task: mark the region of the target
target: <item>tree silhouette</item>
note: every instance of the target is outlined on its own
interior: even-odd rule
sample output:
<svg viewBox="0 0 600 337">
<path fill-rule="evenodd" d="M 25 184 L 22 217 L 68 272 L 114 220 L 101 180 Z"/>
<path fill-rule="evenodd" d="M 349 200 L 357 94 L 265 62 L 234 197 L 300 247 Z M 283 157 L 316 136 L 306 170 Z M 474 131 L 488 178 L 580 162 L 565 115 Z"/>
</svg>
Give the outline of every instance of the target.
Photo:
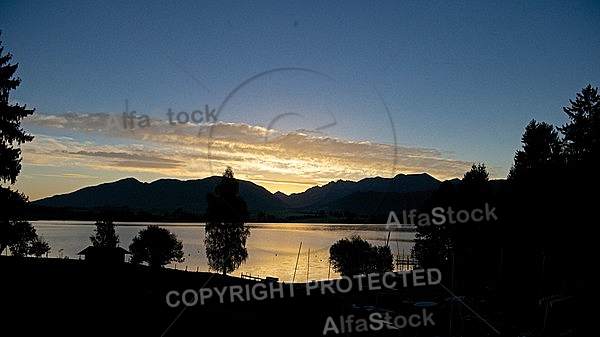
<svg viewBox="0 0 600 337">
<path fill-rule="evenodd" d="M 161 267 L 171 262 L 184 262 L 183 251 L 183 245 L 181 241 L 177 239 L 177 236 L 166 229 L 155 225 L 151 225 L 143 229 L 133 238 L 129 248 L 130 253 L 132 254 L 131 263 L 136 264 L 145 262 L 152 267 Z"/>
<path fill-rule="evenodd" d="M 372 245 L 371 250 L 370 259 L 366 271 L 368 273 L 378 273 L 382 274 L 386 272 L 393 271 L 394 267 L 393 262 L 393 255 L 389 246 L 387 245 L 382 246 L 378 246 Z"/>
<path fill-rule="evenodd" d="M 478 163 L 477 165 L 472 164 L 471 169 L 465 173 L 457 186 L 458 198 L 456 207 L 463 209 L 471 210 L 477 208 L 483 209 L 486 202 L 489 203 L 492 196 L 492 188 L 489 179 L 489 174 L 484 163 Z"/>
<path fill-rule="evenodd" d="M 570 117 L 570 123 L 558 128 L 546 123 L 530 120 L 521 138 L 522 148 L 517 151 L 507 179 L 494 191 L 484 166 L 473 166 L 458 184 L 446 180 L 422 208 L 420 213 L 430 213 L 434 207 L 458 209 L 470 209 L 486 203 L 497 207 L 497 221 L 468 222 L 463 224 L 418 227 L 412 252 L 423 268 L 437 267 L 450 276 L 457 291 L 494 301 L 517 315 L 530 315 L 538 306 L 540 299 L 559 294 L 575 295 L 576 301 L 583 301 L 591 291 L 589 283 L 583 281 L 591 278 L 595 244 L 594 225 L 596 201 L 592 196 L 600 190 L 593 160 L 598 154 L 599 115 L 600 99 L 597 90 L 588 85 L 563 111 Z"/>
<path fill-rule="evenodd" d="M 0 146 L 0 177 L 4 183 L 8 181 L 13 185 L 21 169 L 21 149 L 17 146 L 33 140 L 34 137 L 24 132 L 20 125 L 21 119 L 34 113 L 35 109 L 26 109 L 26 106 L 20 106 L 17 104 L 9 105 L 9 95 L 10 91 L 15 89 L 22 83 L 20 78 L 12 78 L 18 67 L 18 64 L 9 64 L 12 57 L 11 53 L 2 55 L 4 48 L 0 40 Z"/>
<path fill-rule="evenodd" d="M 115 226 L 113 222 L 109 220 L 104 220 L 100 221 L 96 221 L 95 225 L 96 227 L 94 230 L 95 234 L 89 237 L 94 247 L 108 247 L 112 248 L 117 247 L 119 242 L 119 238 L 115 230 Z"/>
<path fill-rule="evenodd" d="M 22 257 L 29 255 L 35 255 L 33 251 L 37 252 L 41 248 L 40 243 L 41 241 L 37 234 L 35 229 L 30 222 L 24 221 L 11 221 L 10 224 L 11 240 L 9 246 L 12 255 Z M 49 251 L 49 247 L 48 250 L 43 252 L 43 254 Z M 44 246 L 48 246 L 44 241 Z"/>
<path fill-rule="evenodd" d="M 592 164 L 594 159 L 599 154 L 600 146 L 600 96 L 597 89 L 589 85 L 582 89 L 581 93 L 576 93 L 576 100 L 569 100 L 572 106 L 568 107 L 563 107 L 563 111 L 567 114 L 571 122 L 557 128 L 564 136 L 565 148 L 569 161 L 574 164 Z"/>
<path fill-rule="evenodd" d="M 569 99 L 570 105 L 562 108 L 569 118 L 570 122 L 558 128 L 563 137 L 566 166 L 565 172 L 561 178 L 561 184 L 553 191 L 555 195 L 560 196 L 547 206 L 549 210 L 563 209 L 563 212 L 549 212 L 552 223 L 558 226 L 565 224 L 570 226 L 569 230 L 564 233 L 549 230 L 546 251 L 551 251 L 555 258 L 555 267 L 557 278 L 561 277 L 574 283 L 578 282 L 569 275 L 565 275 L 560 266 L 570 263 L 573 268 L 586 271 L 581 273 L 581 280 L 585 275 L 592 276 L 586 270 L 596 262 L 591 259 L 595 256 L 595 234 L 594 229 L 597 205 L 597 199 L 593 196 L 598 194 L 600 190 L 600 181 L 596 178 L 597 166 L 596 161 L 600 154 L 600 96 L 597 89 L 589 84 L 577 94 L 575 100 Z M 557 280 L 556 284 L 560 285 L 561 281 Z"/>
<path fill-rule="evenodd" d="M 495 219 L 485 220 L 478 222 L 472 220 L 465 223 L 448 224 L 448 228 L 451 232 L 451 243 L 453 251 L 452 262 L 454 266 L 454 274 L 465 279 L 465 284 L 472 285 L 481 285 L 481 279 L 485 274 L 488 268 L 490 255 L 495 249 L 493 230 L 497 223 Z M 481 163 L 477 165 L 473 164 L 470 170 L 466 172 L 457 187 L 458 194 L 458 202 L 457 209 L 468 210 L 478 209 L 482 210 L 494 208 L 493 191 L 485 164 Z"/>
<path fill-rule="evenodd" d="M 594 247 L 593 221 L 595 217 L 596 199 L 588 196 L 597 194 L 600 187 L 596 178 L 594 157 L 599 156 L 598 147 L 600 132 L 600 97 L 597 89 L 589 85 L 576 94 L 575 100 L 569 99 L 570 105 L 562 108 L 571 121 L 556 129 L 550 124 L 532 121 L 528 124 L 522 137 L 522 150 L 517 151 L 506 184 L 499 199 L 506 210 L 502 219 L 504 228 L 496 231 L 498 240 L 503 244 L 502 265 L 503 275 L 502 286 L 511 290 L 503 294 L 507 301 L 519 301 L 524 303 L 557 293 L 570 293 L 579 292 L 586 294 L 582 280 L 590 278 L 589 266 L 593 265 Z M 518 230 L 518 236 L 510 230 L 512 226 Z"/>
<path fill-rule="evenodd" d="M 15 89 L 21 84 L 21 79 L 13 77 L 19 64 L 11 64 L 12 53 L 4 54 L 4 48 L 0 40 L 0 202 L 3 206 L 0 215 L 0 254 L 8 246 L 13 245 L 19 255 L 23 253 L 22 248 L 16 248 L 28 242 L 28 237 L 18 237 L 18 235 L 26 235 L 30 231 L 20 231 L 23 225 L 21 222 L 15 222 L 22 214 L 27 202 L 27 197 L 23 194 L 1 185 L 7 182 L 14 185 L 21 169 L 21 150 L 18 145 L 34 140 L 32 136 L 24 132 L 20 125 L 21 119 L 34 113 L 34 109 L 28 109 L 24 106 L 8 104 L 10 91 Z"/>
<path fill-rule="evenodd" d="M 206 215 L 205 237 L 204 241 L 209 268 L 225 275 L 232 272 L 240 266 L 242 262 L 246 261 L 248 254 L 246 247 L 246 242 L 250 232 L 249 228 L 245 225 L 249 215 L 246 203 L 243 199 L 237 195 L 239 191 L 239 183 L 234 177 L 231 167 L 227 167 L 219 183 L 215 186 L 214 193 L 207 193 L 206 197 L 208 205 Z"/>
<path fill-rule="evenodd" d="M 14 237 L 12 242 L 9 247 L 12 255 L 15 256 L 25 256 L 29 254 L 30 245 L 37 237 L 36 232 L 32 225 L 28 222 L 24 221 L 17 221 L 12 223 L 12 234 Z"/>
<path fill-rule="evenodd" d="M 418 262 L 421 267 L 426 268 L 440 268 L 452 257 L 453 243 L 452 231 L 446 226 L 421 226 L 416 229 L 414 244 L 411 250 L 411 254 Z M 457 188 L 453 182 L 446 180 L 441 183 L 439 187 L 430 198 L 426 200 L 421 210 L 424 213 L 430 213 L 434 207 L 439 207 L 445 208 L 450 207 L 456 208 L 458 196 Z"/>
<path fill-rule="evenodd" d="M 329 251 L 330 255 L 329 259 L 334 270 L 344 276 L 349 276 L 372 273 L 383 273 L 393 270 L 393 257 L 389 246 L 373 246 L 359 236 L 355 235 L 348 238 L 340 239 L 331 246 Z"/>
<path fill-rule="evenodd" d="M 3 209 L 0 213 L 0 254 L 16 239 L 14 231 L 14 226 L 18 218 L 19 218 L 23 215 L 27 202 L 27 198 L 24 194 L 14 191 L 9 188 L 4 188 L 0 187 L 0 199 Z"/>
<path fill-rule="evenodd" d="M 497 224 L 494 223 L 495 219 L 476 221 L 472 219 L 465 222 L 451 221 L 447 218 L 445 223 L 439 225 L 417 226 L 414 243 L 411 253 L 422 268 L 439 268 L 444 271 L 451 273 L 456 280 L 467 286 L 480 283 L 475 279 L 486 276 L 487 260 L 496 247 L 496 241 L 493 234 Z M 464 174 L 460 182 L 444 181 L 430 199 L 426 200 L 420 213 L 431 214 L 433 209 L 438 207 L 443 209 L 446 216 L 451 211 L 456 212 L 463 210 L 469 212 L 476 209 L 484 210 L 494 208 L 493 192 L 485 164 L 472 165 L 471 169 Z"/>
<path fill-rule="evenodd" d="M 45 240 L 43 237 L 38 236 L 32 241 L 28 252 L 30 255 L 34 255 L 36 257 L 40 257 L 45 254 L 49 253 L 51 249 L 49 245 Z"/>
<path fill-rule="evenodd" d="M 547 179 L 557 171 L 564 163 L 564 159 L 562 147 L 562 143 L 557 132 L 553 126 L 544 122 L 540 123 L 532 120 L 527 126 L 521 139 L 522 143 L 522 150 L 516 151 L 513 164 L 508 175 L 507 179 L 514 180 L 530 181 L 533 179 Z"/>
</svg>

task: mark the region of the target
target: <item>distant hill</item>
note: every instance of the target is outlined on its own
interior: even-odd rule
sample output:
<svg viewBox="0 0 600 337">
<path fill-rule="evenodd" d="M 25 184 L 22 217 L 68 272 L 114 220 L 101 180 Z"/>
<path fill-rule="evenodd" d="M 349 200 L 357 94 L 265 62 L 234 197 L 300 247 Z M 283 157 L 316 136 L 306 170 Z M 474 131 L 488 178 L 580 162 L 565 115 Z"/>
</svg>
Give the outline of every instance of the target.
<svg viewBox="0 0 600 337">
<path fill-rule="evenodd" d="M 317 213 L 348 212 L 368 216 L 376 212 L 385 213 L 394 210 L 417 208 L 438 188 L 441 182 L 427 174 L 399 174 L 392 178 L 373 177 L 355 181 L 338 180 L 330 182 L 323 186 L 313 187 L 304 192 L 287 195 L 280 192 L 272 193 L 264 188 L 249 181 L 240 180 L 240 194 L 245 200 L 252 214 L 266 214 Z M 134 178 L 127 178 L 84 188 L 70 193 L 57 195 L 32 202 L 32 206 L 44 209 L 37 216 L 49 210 L 75 210 L 80 211 L 104 209 L 122 209 L 150 214 L 188 214 L 200 216 L 206 211 L 206 194 L 213 191 L 221 177 L 214 176 L 195 180 L 160 179 L 150 183 L 141 182 Z M 459 179 L 453 179 L 452 183 L 458 183 Z"/>
<path fill-rule="evenodd" d="M 278 196 L 282 200 L 296 208 L 301 208 L 305 207 L 316 208 L 341 202 L 343 198 L 353 195 L 356 199 L 362 195 L 376 193 L 402 193 L 432 191 L 436 190 L 442 182 L 424 173 L 422 174 L 399 174 L 393 178 L 383 178 L 379 177 L 363 179 L 357 182 L 341 180 L 329 183 L 323 186 L 319 186 L 310 188 L 304 192 L 290 195 L 286 197 Z"/>
<path fill-rule="evenodd" d="M 214 191 L 215 186 L 221 178 L 215 176 L 202 179 L 185 181 L 174 179 L 162 179 L 149 183 L 141 182 L 134 178 L 127 178 L 113 182 L 88 187 L 66 194 L 57 195 L 32 202 L 34 206 L 58 207 L 79 208 L 77 209 L 110 207 L 119 208 L 126 208 L 151 212 L 175 210 L 179 208 L 187 212 L 200 214 L 206 210 L 206 194 Z M 250 209 L 257 210 L 272 210 L 284 208 L 285 204 L 264 188 L 248 181 L 240 180 L 240 195 L 244 197 Z"/>
</svg>

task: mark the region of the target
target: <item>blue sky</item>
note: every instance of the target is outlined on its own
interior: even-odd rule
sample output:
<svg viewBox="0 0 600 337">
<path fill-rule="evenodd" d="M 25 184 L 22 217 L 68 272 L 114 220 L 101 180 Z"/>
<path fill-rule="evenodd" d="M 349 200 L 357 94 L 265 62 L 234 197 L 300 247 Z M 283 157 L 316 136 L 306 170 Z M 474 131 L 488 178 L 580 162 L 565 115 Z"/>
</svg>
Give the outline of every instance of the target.
<svg viewBox="0 0 600 337">
<path fill-rule="evenodd" d="M 20 87 L 11 93 L 11 101 L 36 108 L 36 113 L 22 123 L 37 139 L 23 146 L 23 169 L 16 186 L 33 200 L 85 186 L 132 176 L 146 182 L 162 178 L 194 179 L 220 173 L 230 164 L 239 178 L 251 180 L 273 191 L 295 192 L 336 179 L 358 180 L 364 177 L 426 172 L 441 180 L 462 176 L 473 163 L 484 162 L 493 178 L 505 178 L 525 127 L 532 118 L 560 126 L 568 121 L 562 109 L 587 83 L 597 87 L 600 73 L 600 4 L 593 1 L 383 1 L 372 3 L 357 1 L 224 1 L 220 2 L 90 1 L 3 1 L 0 7 L 1 41 L 19 67 Z M 217 121 L 168 125 L 166 111 L 205 111 L 205 106 L 218 111 Z M 150 127 L 128 130 L 109 123 L 112 115 L 121 122 L 126 100 L 128 110 L 153 117 Z"/>
</svg>

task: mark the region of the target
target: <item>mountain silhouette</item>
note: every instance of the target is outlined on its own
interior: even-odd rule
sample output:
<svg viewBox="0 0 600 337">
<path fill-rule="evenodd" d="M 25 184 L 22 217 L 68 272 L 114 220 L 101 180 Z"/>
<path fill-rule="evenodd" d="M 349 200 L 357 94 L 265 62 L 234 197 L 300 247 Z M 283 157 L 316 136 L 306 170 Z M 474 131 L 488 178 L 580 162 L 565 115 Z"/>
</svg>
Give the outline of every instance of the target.
<svg viewBox="0 0 600 337">
<path fill-rule="evenodd" d="M 399 174 L 392 178 L 373 177 L 356 181 L 340 180 L 330 182 L 322 186 L 312 187 L 301 193 L 285 194 L 280 192 L 272 193 L 266 189 L 250 181 L 240 180 L 239 195 L 244 198 L 250 211 L 257 212 L 290 211 L 312 211 L 316 210 L 337 211 L 350 210 L 357 213 L 370 214 L 378 209 L 382 212 L 407 208 L 417 208 L 440 186 L 441 181 L 427 174 Z M 31 205 L 55 208 L 80 209 L 119 208 L 142 211 L 152 213 L 171 212 L 175 210 L 196 214 L 203 214 L 206 209 L 206 194 L 214 191 L 214 187 L 221 180 L 220 176 L 212 176 L 207 178 L 192 180 L 160 179 L 149 183 L 140 181 L 134 178 L 125 178 L 117 181 L 86 187 L 70 193 L 57 195 L 31 202 Z M 458 182 L 458 178 L 451 181 Z"/>
<path fill-rule="evenodd" d="M 293 206 L 298 208 L 309 206 L 318 207 L 333 203 L 351 195 L 358 197 L 362 194 L 367 193 L 406 193 L 413 192 L 432 191 L 437 189 L 441 183 L 440 181 L 427 174 L 399 174 L 393 178 L 384 178 L 380 177 L 366 178 L 356 182 L 352 181 L 340 180 L 334 182 L 330 182 L 323 186 L 312 187 L 301 193 L 292 194 L 286 197 L 280 197 L 280 199 Z"/>
<path fill-rule="evenodd" d="M 151 212 L 168 211 L 178 209 L 188 212 L 200 214 L 206 210 L 206 193 L 213 192 L 215 185 L 220 181 L 220 177 L 214 176 L 206 178 L 194 180 L 160 179 L 150 183 L 141 182 L 134 178 L 127 178 L 116 181 L 88 187 L 66 194 L 57 195 L 32 202 L 33 206 L 59 207 L 64 208 L 89 209 L 106 207 L 121 208 L 126 208 Z M 251 182 L 240 180 L 240 195 L 244 197 L 251 209 L 266 210 L 282 209 L 286 206 L 283 202 L 275 197 L 266 189 Z"/>
</svg>

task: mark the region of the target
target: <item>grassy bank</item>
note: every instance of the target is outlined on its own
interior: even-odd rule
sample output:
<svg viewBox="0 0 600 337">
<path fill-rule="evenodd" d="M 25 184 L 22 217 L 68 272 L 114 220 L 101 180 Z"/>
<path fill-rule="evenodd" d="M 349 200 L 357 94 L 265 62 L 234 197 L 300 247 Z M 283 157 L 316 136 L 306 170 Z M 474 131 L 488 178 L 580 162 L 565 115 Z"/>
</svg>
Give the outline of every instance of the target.
<svg viewBox="0 0 600 337">
<path fill-rule="evenodd" d="M 3 327 L 27 336 L 40 335 L 65 336 L 77 335 L 140 336 L 185 336 L 211 333 L 260 335 L 265 336 L 298 335 L 322 335 L 328 317 L 332 317 L 340 329 L 339 319 L 353 315 L 355 321 L 374 312 L 388 310 L 394 314 L 408 315 L 421 312 L 423 303 L 432 302 L 436 304 L 425 308 L 433 314 L 434 326 L 398 330 L 385 328 L 352 334 L 358 336 L 392 336 L 401 332 L 405 336 L 498 336 L 494 329 L 501 331 L 503 336 L 518 336 L 520 331 L 535 331 L 539 316 L 533 315 L 519 324 L 510 312 L 510 308 L 499 308 L 480 300 L 464 299 L 469 308 L 459 302 L 451 300 L 452 295 L 442 285 L 359 291 L 355 286 L 351 291 L 321 294 L 319 290 L 313 290 L 307 295 L 306 284 L 285 285 L 284 289 L 291 289 L 269 299 L 243 295 L 233 300 L 220 301 L 216 293 L 202 305 L 169 307 L 165 297 L 172 290 L 182 293 L 187 289 L 231 289 L 236 286 L 253 288 L 255 281 L 211 273 L 152 268 L 127 264 L 111 267 L 94 266 L 81 260 L 42 258 L 18 258 L 10 256 L 0 256 L 0 260 Z M 25 317 L 26 324 L 19 323 Z M 330 330 L 329 335 L 337 335 Z"/>
</svg>

